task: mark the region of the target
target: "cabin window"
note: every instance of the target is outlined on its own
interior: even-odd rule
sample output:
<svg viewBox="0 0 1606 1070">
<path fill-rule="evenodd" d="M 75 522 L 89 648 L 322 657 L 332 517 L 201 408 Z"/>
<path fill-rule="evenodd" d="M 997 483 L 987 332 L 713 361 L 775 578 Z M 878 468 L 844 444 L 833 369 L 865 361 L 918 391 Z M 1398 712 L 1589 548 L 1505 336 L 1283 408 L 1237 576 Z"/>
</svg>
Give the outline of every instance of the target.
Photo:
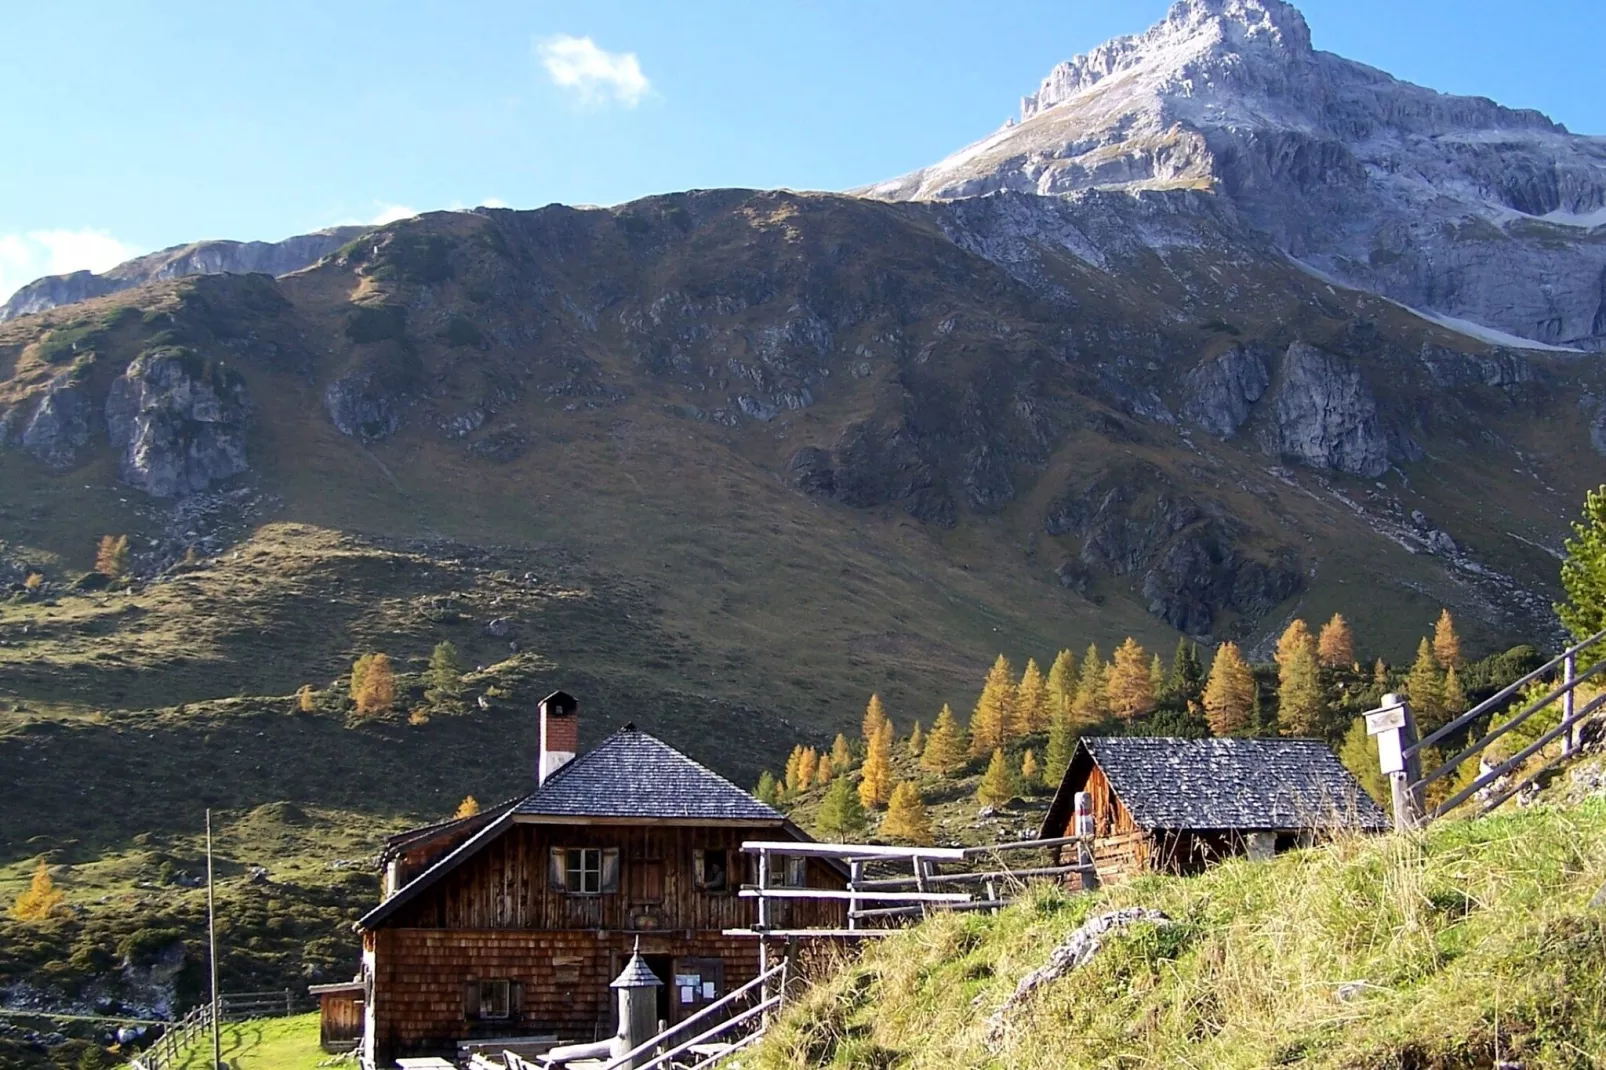
<svg viewBox="0 0 1606 1070">
<path fill-rule="evenodd" d="M 587 896 L 618 892 L 620 851 L 616 848 L 555 848 L 551 852 L 550 880 L 554 889 L 569 895 Z"/>
<path fill-rule="evenodd" d="M 490 980 L 470 983 L 467 1008 L 471 1017 L 480 1020 L 505 1020 L 511 1017 L 512 993 L 512 983 L 507 980 Z"/>
<path fill-rule="evenodd" d="M 782 875 L 782 886 L 790 888 L 808 887 L 807 872 L 807 858 L 800 856 L 789 856 L 784 859 L 784 867 Z"/>
<path fill-rule="evenodd" d="M 698 890 L 713 893 L 722 893 L 730 891 L 730 881 L 729 853 L 722 849 L 698 849 L 693 852 L 694 881 Z"/>
</svg>

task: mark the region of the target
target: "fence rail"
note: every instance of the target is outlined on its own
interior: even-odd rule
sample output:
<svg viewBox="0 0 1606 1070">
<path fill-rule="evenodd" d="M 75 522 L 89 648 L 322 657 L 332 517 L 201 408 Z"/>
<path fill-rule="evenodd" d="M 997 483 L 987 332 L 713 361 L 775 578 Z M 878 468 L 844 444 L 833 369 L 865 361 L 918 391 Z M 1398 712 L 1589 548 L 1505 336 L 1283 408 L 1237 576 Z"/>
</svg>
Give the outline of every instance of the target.
<svg viewBox="0 0 1606 1070">
<path fill-rule="evenodd" d="M 197 1007 L 176 1022 L 167 1023 L 163 1035 L 151 1045 L 129 1061 L 130 1070 L 169 1070 L 183 1060 L 192 1046 L 198 1043 L 208 1043 L 212 1020 L 212 1006 L 208 1003 Z M 277 991 L 223 994 L 219 996 L 219 1021 L 226 1022 L 258 1018 L 291 1016 L 312 1009 L 314 1005 L 291 989 Z"/>
<path fill-rule="evenodd" d="M 1606 692 L 1579 707 L 1579 687 L 1606 671 L 1606 633 L 1605 629 L 1575 645 L 1422 738 L 1418 738 L 1414 715 L 1406 698 L 1393 694 L 1383 696 L 1381 707 L 1365 715 L 1369 734 L 1376 737 L 1382 770 L 1390 779 L 1395 828 L 1402 831 L 1424 826 L 1474 799 L 1480 813 L 1486 813 L 1530 786 L 1576 750 L 1578 725 L 1606 705 Z M 1483 759 L 1490 745 L 1541 713 L 1560 707 L 1560 722 L 1511 755 L 1491 764 Z M 1465 762 L 1480 758 L 1480 774 L 1429 811 L 1424 804 L 1425 787 L 1460 770 Z M 1485 720 L 1489 727 L 1478 738 L 1429 771 L 1422 772 L 1421 759 L 1426 750 Z M 1510 701 L 1536 680 L 1554 679 L 1559 672 L 1560 680 L 1550 690 L 1498 724 L 1493 721 L 1507 711 Z M 1516 783 L 1501 783 L 1558 739 L 1561 747 Z M 1578 668 L 1581 659 L 1590 662 L 1581 674 Z"/>
<path fill-rule="evenodd" d="M 726 930 L 727 935 L 759 937 L 762 957 L 766 938 L 838 937 L 876 937 L 896 930 L 883 925 L 865 926 L 866 921 L 897 922 L 935 911 L 996 910 L 1015 902 L 1011 892 L 1032 878 L 1080 876 L 1085 887 L 1095 886 L 1098 880 L 1092 852 L 1092 825 L 1086 793 L 1078 793 L 1076 835 L 958 848 L 849 844 L 800 843 L 789 841 L 749 841 L 742 844 L 742 852 L 758 855 L 758 884 L 742 886 L 738 896 L 758 900 L 758 919 L 751 928 Z M 846 864 L 850 875 L 845 889 L 773 886 L 774 859 L 800 856 L 831 859 Z M 771 902 L 796 900 L 847 902 L 847 929 L 782 929 L 771 926 Z M 1075 845 L 1078 860 L 1071 864 L 1012 866 L 1003 865 L 1001 855 L 1018 851 L 1055 849 Z M 909 875 L 866 877 L 865 863 L 909 864 Z M 999 860 L 986 870 L 938 873 L 938 865 L 971 863 L 979 859 Z M 972 890 L 937 890 L 958 888 L 972 884 Z"/>
</svg>

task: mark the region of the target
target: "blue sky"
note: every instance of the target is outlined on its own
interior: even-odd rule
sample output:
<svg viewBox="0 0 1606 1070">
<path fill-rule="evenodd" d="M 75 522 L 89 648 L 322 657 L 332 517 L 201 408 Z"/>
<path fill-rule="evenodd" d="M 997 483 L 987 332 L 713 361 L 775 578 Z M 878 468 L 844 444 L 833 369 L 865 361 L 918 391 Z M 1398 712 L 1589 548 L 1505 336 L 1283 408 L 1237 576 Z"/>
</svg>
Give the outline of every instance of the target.
<svg viewBox="0 0 1606 1070">
<path fill-rule="evenodd" d="M 39 273 L 108 266 L 129 255 L 204 237 L 275 239 L 328 225 L 475 204 L 613 203 L 656 192 L 715 185 L 841 189 L 890 177 L 933 161 L 996 128 L 1055 63 L 1117 34 L 1141 31 L 1164 14 L 1167 0 L 1020 0 L 996 7 L 967 0 L 813 0 L 465 3 L 301 2 L 25 3 L 0 3 L 0 112 L 0 298 Z M 1606 134 L 1600 39 L 1601 0 L 1441 0 L 1305 0 L 1315 44 L 1444 91 L 1490 96 L 1508 105 L 1540 108 L 1578 133 Z"/>
</svg>

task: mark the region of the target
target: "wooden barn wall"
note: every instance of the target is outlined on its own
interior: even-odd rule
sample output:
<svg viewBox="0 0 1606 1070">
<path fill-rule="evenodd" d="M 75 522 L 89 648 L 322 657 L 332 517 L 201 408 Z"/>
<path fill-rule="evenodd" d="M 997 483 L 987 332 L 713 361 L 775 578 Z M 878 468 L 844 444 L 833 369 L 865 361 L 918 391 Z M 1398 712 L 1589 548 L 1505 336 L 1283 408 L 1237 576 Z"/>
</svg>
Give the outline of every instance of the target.
<svg viewBox="0 0 1606 1070">
<path fill-rule="evenodd" d="M 450 1052 L 458 1041 L 479 1037 L 501 1037 L 555 1033 L 563 1042 L 588 1041 L 611 1035 L 614 1029 L 614 999 L 608 985 L 627 959 L 637 939 L 637 934 L 495 929 L 465 930 L 384 929 L 375 934 L 377 943 L 374 1016 L 377 1065 L 389 1066 L 398 1055 Z M 716 934 L 657 933 L 639 936 L 642 954 L 721 959 L 724 965 L 724 994 L 758 976 L 758 946 L 755 940 Z M 465 1013 L 465 986 L 472 981 L 510 981 L 519 992 L 508 1020 L 471 1021 Z"/>
<path fill-rule="evenodd" d="M 1094 823 L 1094 864 L 1102 881 L 1112 882 L 1144 872 L 1153 864 L 1155 846 L 1150 835 L 1137 824 L 1130 811 L 1119 799 L 1103 770 L 1092 761 L 1082 761 L 1069 771 L 1073 790 L 1088 792 Z M 1064 826 L 1056 835 L 1075 835 L 1075 811 L 1066 817 Z"/>
<path fill-rule="evenodd" d="M 355 1047 L 363 1032 L 363 999 L 360 993 L 331 993 L 320 996 L 320 1040 L 323 1050 L 331 1052 L 347 1051 Z"/>
<path fill-rule="evenodd" d="M 718 930 L 749 927 L 756 921 L 756 900 L 738 898 L 737 886 L 757 880 L 752 859 L 738 851 L 742 842 L 771 832 L 751 829 L 684 826 L 637 826 L 516 824 L 414 901 L 403 907 L 389 924 L 410 928 L 607 930 Z M 591 896 L 575 895 L 549 886 L 549 860 L 551 847 L 620 849 L 619 892 Z M 840 902 L 801 901 L 776 905 L 771 922 L 778 927 L 843 927 L 846 907 Z M 693 860 L 695 850 L 731 852 L 732 864 L 727 892 L 710 892 L 695 888 Z M 840 875 L 820 861 L 809 860 L 808 884 L 832 889 L 846 887 Z"/>
</svg>

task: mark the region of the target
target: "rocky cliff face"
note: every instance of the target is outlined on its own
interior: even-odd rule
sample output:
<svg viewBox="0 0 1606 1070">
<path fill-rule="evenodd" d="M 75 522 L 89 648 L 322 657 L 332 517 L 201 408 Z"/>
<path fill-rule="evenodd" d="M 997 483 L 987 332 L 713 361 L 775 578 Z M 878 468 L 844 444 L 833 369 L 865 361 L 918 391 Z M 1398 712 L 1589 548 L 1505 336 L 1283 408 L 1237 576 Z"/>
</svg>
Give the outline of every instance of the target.
<svg viewBox="0 0 1606 1070">
<path fill-rule="evenodd" d="M 143 353 L 112 383 L 104 406 L 109 442 L 118 453 L 120 475 L 125 482 L 156 498 L 171 498 L 202 490 L 247 470 L 244 432 L 251 405 L 244 381 L 238 373 L 185 349 L 165 348 Z"/>
<path fill-rule="evenodd" d="M 0 307 L 0 321 L 36 313 L 131 288 L 149 282 L 192 275 L 260 272 L 278 276 L 302 269 L 338 249 L 367 228 L 361 227 L 338 227 L 273 242 L 202 241 L 174 247 L 130 260 L 98 275 L 87 271 L 40 278 L 18 289 Z"/>
<path fill-rule="evenodd" d="M 1379 426 L 1377 404 L 1359 371 L 1308 344 L 1296 342 L 1289 347 L 1282 361 L 1271 420 L 1261 438 L 1262 445 L 1271 455 L 1291 458 L 1298 463 L 1364 477 L 1377 477 L 1389 469 L 1389 442 Z"/>
<path fill-rule="evenodd" d="M 1229 203 L 1242 225 L 1318 271 L 1410 305 L 1543 344 L 1586 349 L 1606 349 L 1606 139 L 1575 136 L 1537 112 L 1504 108 L 1486 99 L 1446 96 L 1314 48 L 1303 16 L 1282 0 L 1180 0 L 1160 23 L 1143 34 L 1118 39 L 1060 65 L 1022 103 L 1020 121 L 930 167 L 866 190 L 870 195 L 898 199 L 958 199 L 1011 190 L 1049 198 L 1088 189 L 1206 190 Z"/>
</svg>

